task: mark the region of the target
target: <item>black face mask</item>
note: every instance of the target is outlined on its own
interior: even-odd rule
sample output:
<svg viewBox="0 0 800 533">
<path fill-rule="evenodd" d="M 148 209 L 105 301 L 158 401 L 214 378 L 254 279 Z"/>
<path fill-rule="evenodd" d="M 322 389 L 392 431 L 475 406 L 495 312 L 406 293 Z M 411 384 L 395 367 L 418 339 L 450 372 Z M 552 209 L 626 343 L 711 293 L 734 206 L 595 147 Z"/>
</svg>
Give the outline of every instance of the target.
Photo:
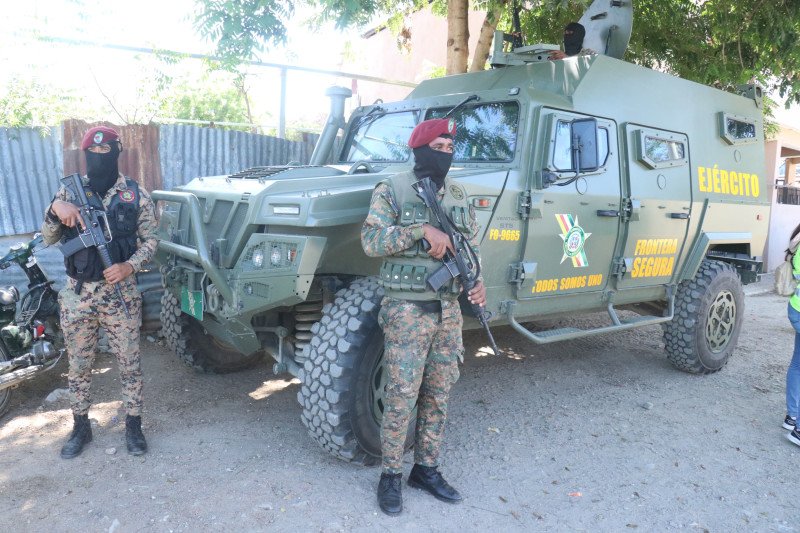
<svg viewBox="0 0 800 533">
<path fill-rule="evenodd" d="M 453 154 L 451 153 L 434 150 L 425 144 L 424 146 L 413 149 L 415 160 L 414 173 L 420 179 L 428 176 L 435 183 L 438 189 L 441 189 L 452 162 Z"/>
<path fill-rule="evenodd" d="M 585 28 L 580 23 L 570 23 L 565 27 L 564 42 L 564 50 L 567 55 L 572 56 L 579 54 L 583 47 L 583 43 L 585 35 Z"/>
<path fill-rule="evenodd" d="M 87 167 L 87 176 L 89 179 L 89 187 L 103 199 L 108 190 L 112 188 L 118 178 L 119 173 L 118 168 L 118 157 L 120 152 L 118 143 L 114 142 L 111 145 L 111 151 L 104 154 L 94 153 L 87 150 L 85 152 Z"/>
</svg>

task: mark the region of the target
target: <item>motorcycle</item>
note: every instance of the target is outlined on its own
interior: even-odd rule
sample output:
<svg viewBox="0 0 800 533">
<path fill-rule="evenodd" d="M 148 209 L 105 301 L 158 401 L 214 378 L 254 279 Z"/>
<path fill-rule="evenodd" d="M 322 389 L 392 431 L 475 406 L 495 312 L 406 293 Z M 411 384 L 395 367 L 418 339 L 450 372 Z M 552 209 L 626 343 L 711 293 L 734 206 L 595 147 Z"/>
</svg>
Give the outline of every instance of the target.
<svg viewBox="0 0 800 533">
<path fill-rule="evenodd" d="M 13 388 L 25 381 L 32 379 L 56 366 L 65 350 L 56 346 L 63 346 L 59 325 L 59 314 L 58 293 L 37 261 L 34 250 L 42 241 L 41 234 L 37 234 L 27 243 L 22 242 L 12 246 L 4 257 L 0 258 L 0 272 L 15 264 L 23 270 L 28 279 L 27 290 L 21 298 L 19 290 L 14 286 L 0 286 L 0 418 L 7 412 Z"/>
</svg>

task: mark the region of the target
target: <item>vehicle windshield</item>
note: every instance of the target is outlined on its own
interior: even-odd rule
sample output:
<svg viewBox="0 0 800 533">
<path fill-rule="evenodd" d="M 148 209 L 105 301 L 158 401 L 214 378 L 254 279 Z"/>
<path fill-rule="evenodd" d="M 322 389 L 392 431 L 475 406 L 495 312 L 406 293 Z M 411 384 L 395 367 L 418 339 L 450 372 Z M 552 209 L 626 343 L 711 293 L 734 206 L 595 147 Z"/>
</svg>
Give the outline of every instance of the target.
<svg viewBox="0 0 800 533">
<path fill-rule="evenodd" d="M 515 102 L 496 102 L 485 104 L 466 106 L 456 111 L 454 115 L 456 122 L 455 149 L 453 163 L 488 162 L 498 162 L 511 161 L 514 157 L 519 116 L 519 105 Z M 427 119 L 443 117 L 451 108 L 439 108 L 429 110 Z"/>
<path fill-rule="evenodd" d="M 374 162 L 403 162 L 408 160 L 412 150 L 406 144 L 413 129 L 419 121 L 420 110 L 413 110 L 395 113 L 379 113 L 366 114 L 354 119 L 355 126 L 351 126 L 351 131 L 342 153 L 341 162 L 369 161 Z"/>
<path fill-rule="evenodd" d="M 516 146 L 519 115 L 519 105 L 515 102 L 494 102 L 485 104 L 466 106 L 456 111 L 454 118 L 457 126 L 453 163 L 492 162 L 504 162 L 513 160 Z M 387 113 L 374 110 L 355 119 L 342 151 L 340 162 L 352 163 L 358 161 L 383 162 L 407 162 L 413 151 L 406 145 L 412 130 L 421 119 L 419 110 Z M 452 107 L 429 109 L 424 119 L 443 117 Z"/>
</svg>

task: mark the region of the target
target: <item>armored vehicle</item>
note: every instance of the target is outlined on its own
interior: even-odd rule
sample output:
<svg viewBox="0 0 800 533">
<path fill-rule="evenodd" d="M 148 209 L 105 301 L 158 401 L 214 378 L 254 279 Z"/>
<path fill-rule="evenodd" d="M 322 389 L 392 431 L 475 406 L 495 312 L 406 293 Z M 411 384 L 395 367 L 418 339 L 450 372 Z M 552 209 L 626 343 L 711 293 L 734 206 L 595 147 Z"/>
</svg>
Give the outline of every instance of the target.
<svg viewBox="0 0 800 533">
<path fill-rule="evenodd" d="M 309 164 L 255 168 L 232 175 L 197 178 L 173 191 L 156 191 L 153 197 L 164 202 L 158 256 L 165 286 L 162 320 L 168 343 L 186 362 L 202 370 L 224 372 L 246 367 L 266 354 L 275 359 L 274 372 L 288 372 L 302 381 L 298 393 L 303 422 L 314 439 L 337 457 L 364 463 L 380 456 L 379 434 L 384 380 L 382 369 L 383 336 L 376 320 L 382 297 L 379 260 L 368 258 L 361 249 L 360 232 L 374 186 L 391 174 L 412 167 L 412 155 L 406 143 L 413 126 L 425 119 L 449 115 L 457 121 L 456 151 L 451 172 L 453 194 L 466 196 L 480 218 L 482 263 L 492 327 L 500 343 L 512 329 L 537 344 L 661 324 L 668 358 L 679 369 L 694 373 L 713 373 L 724 366 L 736 346 L 744 311 L 742 284 L 758 279 L 769 220 L 769 189 L 765 174 L 760 88 L 751 86 L 729 93 L 621 61 L 616 35 L 626 37 L 613 12 L 596 20 L 611 21 L 600 53 L 547 61 L 545 45 L 495 52 L 491 70 L 422 81 L 403 101 L 359 107 L 345 123 L 344 104 L 350 90 L 330 88 L 331 114 Z M 601 311 L 608 319 L 587 329 L 566 325 L 545 329 L 533 325 L 537 320 Z M 426 210 L 406 205 L 411 217 L 425 218 Z M 612 2 L 611 10 L 630 10 L 630 2 Z M 465 328 L 479 327 L 477 321 L 466 319 Z"/>
</svg>

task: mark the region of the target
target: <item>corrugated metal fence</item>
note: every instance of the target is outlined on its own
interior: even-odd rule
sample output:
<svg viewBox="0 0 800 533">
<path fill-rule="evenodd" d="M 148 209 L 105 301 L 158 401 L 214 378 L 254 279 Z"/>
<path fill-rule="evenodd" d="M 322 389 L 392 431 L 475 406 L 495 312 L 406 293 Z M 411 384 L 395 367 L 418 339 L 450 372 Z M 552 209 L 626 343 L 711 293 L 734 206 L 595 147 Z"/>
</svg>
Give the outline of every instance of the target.
<svg viewBox="0 0 800 533">
<path fill-rule="evenodd" d="M 138 125 L 118 126 L 107 124 L 119 130 L 123 146 L 119 167 L 123 173 L 135 179 L 148 190 L 171 189 L 199 176 L 231 174 L 255 166 L 280 165 L 295 161 L 303 165 L 309 161 L 317 135 L 305 134 L 302 141 L 289 141 L 268 136 L 237 131 L 181 125 Z M 85 172 L 85 162 L 80 149 L 80 141 L 85 131 L 93 125 L 79 120 L 69 120 L 46 135 L 35 129 L 0 129 L 0 236 L 34 232 L 40 227 L 43 214 L 64 175 Z"/>
<path fill-rule="evenodd" d="M 301 142 L 295 142 L 268 136 L 236 131 L 178 125 L 164 125 L 159 128 L 160 136 L 159 149 L 164 188 L 168 190 L 183 184 L 199 176 L 229 175 L 254 166 L 283 165 L 291 162 L 308 163 L 313 147 L 313 137 Z"/>
<path fill-rule="evenodd" d="M 120 133 L 123 150 L 119 158 L 119 167 L 122 172 L 142 185 L 149 191 L 163 188 L 159 149 L 159 125 L 134 125 L 118 126 L 106 123 L 102 124 L 113 128 Z M 84 133 L 91 127 L 99 124 L 90 124 L 80 120 L 68 120 L 63 123 L 63 154 L 65 175 L 76 173 L 85 174 L 85 159 L 80 146 Z"/>
<path fill-rule="evenodd" d="M 62 129 L 55 127 L 49 132 L 27 128 L 0 128 L 0 235 L 12 235 L 33 231 L 41 221 L 45 209 L 58 187 L 58 180 L 64 176 L 61 152 Z"/>
</svg>

